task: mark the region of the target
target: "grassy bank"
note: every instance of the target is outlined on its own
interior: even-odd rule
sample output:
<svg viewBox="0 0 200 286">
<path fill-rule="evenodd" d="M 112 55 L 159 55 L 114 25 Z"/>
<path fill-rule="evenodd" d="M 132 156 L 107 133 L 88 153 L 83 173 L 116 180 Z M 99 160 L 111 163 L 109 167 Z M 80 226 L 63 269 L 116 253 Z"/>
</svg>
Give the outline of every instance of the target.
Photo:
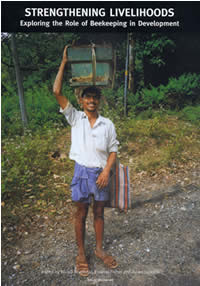
<svg viewBox="0 0 200 286">
<path fill-rule="evenodd" d="M 9 202 L 9 206 L 18 202 L 26 208 L 31 207 L 36 210 L 47 208 L 48 204 L 55 204 L 60 200 L 70 199 L 70 195 L 69 186 L 73 172 L 73 162 L 69 160 L 68 155 L 70 144 L 70 128 L 61 128 L 57 127 L 53 129 L 42 129 L 34 134 L 30 132 L 23 136 L 2 140 L 2 199 L 4 203 Z M 179 164 L 183 165 L 191 161 L 198 161 L 200 153 L 200 134 L 198 125 L 181 119 L 180 114 L 172 115 L 154 112 L 150 118 L 146 119 L 131 118 L 123 119 L 119 117 L 112 118 L 115 123 L 118 136 L 120 143 L 119 156 L 122 163 L 128 164 L 135 173 L 145 171 L 150 173 L 155 172 L 161 168 L 171 168 L 173 171 L 173 166 Z"/>
<path fill-rule="evenodd" d="M 121 151 L 121 157 L 127 157 L 126 164 L 131 164 L 134 172 L 146 171 L 150 173 L 156 171 L 161 168 L 171 168 L 172 171 L 174 166 L 183 165 L 188 163 L 190 161 L 198 161 L 200 153 L 200 132 L 197 126 L 179 119 L 177 116 L 169 115 L 163 115 L 165 116 L 142 120 L 133 119 L 128 121 L 122 135 L 126 138 L 125 143 Z"/>
</svg>

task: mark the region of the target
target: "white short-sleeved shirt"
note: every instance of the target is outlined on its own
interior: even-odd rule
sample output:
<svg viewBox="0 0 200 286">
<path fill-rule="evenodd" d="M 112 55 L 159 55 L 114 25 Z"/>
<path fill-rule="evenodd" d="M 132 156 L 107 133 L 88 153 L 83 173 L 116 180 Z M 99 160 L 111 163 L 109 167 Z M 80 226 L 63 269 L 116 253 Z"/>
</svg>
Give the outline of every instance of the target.
<svg viewBox="0 0 200 286">
<path fill-rule="evenodd" d="M 116 133 L 114 125 L 108 118 L 103 117 L 99 115 L 92 129 L 87 116 L 84 112 L 76 110 L 69 102 L 64 110 L 60 107 L 60 112 L 64 114 L 68 122 L 72 126 L 71 133 L 71 147 L 69 155 L 70 159 L 74 160 L 81 165 L 88 167 L 100 167 L 104 168 L 106 164 L 109 153 L 118 151 L 118 145 L 119 143 L 116 138 Z"/>
</svg>

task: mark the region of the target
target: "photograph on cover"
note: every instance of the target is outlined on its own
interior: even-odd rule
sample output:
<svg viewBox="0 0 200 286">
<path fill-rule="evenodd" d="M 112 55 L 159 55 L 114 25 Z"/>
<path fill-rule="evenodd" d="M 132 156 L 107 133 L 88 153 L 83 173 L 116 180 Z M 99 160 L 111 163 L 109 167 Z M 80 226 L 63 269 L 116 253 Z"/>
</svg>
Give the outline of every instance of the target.
<svg viewBox="0 0 200 286">
<path fill-rule="evenodd" d="M 59 19 L 58 4 L 54 10 L 35 7 L 26 9 L 23 13 L 31 13 L 36 19 L 26 20 L 20 17 L 16 29 L 8 27 L 1 34 L 1 152 L 2 189 L 1 204 L 2 238 L 2 285 L 184 285 L 199 285 L 200 279 L 199 253 L 200 155 L 199 127 L 200 117 L 200 36 L 196 29 L 182 29 L 174 24 L 166 30 L 164 15 L 158 20 L 144 20 L 138 13 L 168 13 L 174 12 L 159 4 L 159 8 L 148 10 L 112 9 L 113 17 L 101 19 L 107 11 L 103 9 L 87 10 L 67 10 L 63 8 L 62 13 L 73 13 L 66 19 Z M 93 20 L 95 26 L 83 31 L 80 25 Z M 45 13 L 57 13 L 54 19 L 45 19 Z M 183 19 L 176 17 L 171 23 L 183 23 Z M 139 20 L 143 29 L 134 26 Z M 64 25 L 74 26 L 63 31 Z M 85 12 L 99 15 L 80 14 Z M 133 25 L 130 30 L 130 17 Z M 146 26 L 151 22 L 151 29 Z M 120 14 L 122 19 L 116 19 Z"/>
</svg>

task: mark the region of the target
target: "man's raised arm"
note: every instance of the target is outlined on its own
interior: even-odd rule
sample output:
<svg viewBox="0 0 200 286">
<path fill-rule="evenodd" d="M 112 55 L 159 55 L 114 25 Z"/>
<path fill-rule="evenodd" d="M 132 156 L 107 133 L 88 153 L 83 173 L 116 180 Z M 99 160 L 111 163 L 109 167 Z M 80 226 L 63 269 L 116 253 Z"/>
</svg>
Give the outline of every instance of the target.
<svg viewBox="0 0 200 286">
<path fill-rule="evenodd" d="M 55 96 L 57 101 L 63 110 L 66 107 L 68 103 L 68 99 L 64 96 L 62 94 L 62 87 L 63 79 L 64 69 L 67 62 L 67 50 L 68 46 L 65 46 L 63 54 L 63 57 L 57 74 L 53 87 L 53 92 Z"/>
</svg>

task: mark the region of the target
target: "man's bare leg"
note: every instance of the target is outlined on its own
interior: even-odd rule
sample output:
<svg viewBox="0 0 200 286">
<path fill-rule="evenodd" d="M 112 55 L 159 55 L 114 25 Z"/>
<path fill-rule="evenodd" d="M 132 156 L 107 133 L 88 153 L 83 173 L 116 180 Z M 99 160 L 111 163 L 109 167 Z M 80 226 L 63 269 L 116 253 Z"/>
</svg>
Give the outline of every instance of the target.
<svg viewBox="0 0 200 286">
<path fill-rule="evenodd" d="M 77 202 L 76 205 L 77 208 L 75 216 L 75 226 L 76 240 L 78 248 L 78 255 L 83 258 L 86 258 L 85 253 L 84 240 L 85 242 L 85 224 L 88 212 L 88 207 L 90 206 L 86 203 L 81 203 Z"/>
<path fill-rule="evenodd" d="M 76 259 L 76 265 L 80 274 L 83 273 L 87 273 L 88 269 L 88 265 L 85 252 L 85 248 L 84 244 L 85 240 L 85 224 L 88 212 L 88 207 L 90 206 L 86 203 L 81 203 L 77 202 L 76 205 L 77 208 L 75 216 L 75 226 L 76 240 L 78 248 L 78 255 Z M 88 275 L 84 275 L 82 276 L 86 276 Z"/>
<path fill-rule="evenodd" d="M 97 252 L 101 252 L 103 251 L 102 247 L 103 243 L 104 229 L 104 210 L 105 202 L 98 201 L 94 201 L 93 207 L 94 221 L 94 226 L 96 237 L 96 250 Z"/>
<path fill-rule="evenodd" d="M 104 210 L 105 202 L 98 201 L 94 201 L 93 209 L 94 217 L 94 226 L 96 237 L 96 248 L 95 252 L 96 256 L 103 260 L 103 261 L 108 267 L 112 268 L 116 268 L 118 265 L 116 261 L 113 257 L 109 255 L 103 250 L 102 246 L 103 246 L 104 226 Z"/>
</svg>

